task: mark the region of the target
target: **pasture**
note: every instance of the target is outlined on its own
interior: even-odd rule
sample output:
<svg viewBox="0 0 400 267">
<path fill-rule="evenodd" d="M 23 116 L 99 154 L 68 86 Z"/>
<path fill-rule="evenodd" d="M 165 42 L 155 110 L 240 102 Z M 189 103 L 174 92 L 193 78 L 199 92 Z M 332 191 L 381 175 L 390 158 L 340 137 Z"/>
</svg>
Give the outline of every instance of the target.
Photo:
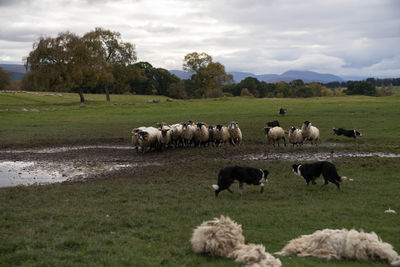
<svg viewBox="0 0 400 267">
<path fill-rule="evenodd" d="M 136 156 L 147 162 L 162 160 L 160 164 L 129 169 L 84 182 L 8 188 L 0 188 L 0 266 L 22 265 L 83 266 L 91 265 L 124 266 L 234 266 L 232 260 L 193 254 L 189 241 L 193 229 L 203 221 L 225 214 L 241 224 L 247 243 L 263 244 L 270 253 L 279 251 L 290 239 L 325 228 L 353 228 L 376 233 L 400 253 L 400 204 L 399 199 L 400 183 L 398 173 L 400 158 L 339 158 L 334 161 L 340 173 L 354 180 L 342 182 L 342 191 L 338 192 L 332 183 L 321 189 L 322 178 L 317 179 L 318 185 L 307 187 L 303 179 L 296 176 L 289 170 L 294 161 L 276 160 L 246 160 L 235 156 L 250 153 L 269 153 L 276 151 L 289 154 L 299 150 L 309 153 L 320 151 L 377 151 L 399 153 L 400 109 L 400 96 L 378 98 L 355 96 L 302 99 L 273 99 L 233 98 L 166 101 L 166 98 L 155 96 L 111 96 L 111 103 L 106 103 L 103 95 L 85 95 L 89 102 L 81 106 L 77 95 L 67 94 L 49 96 L 18 94 L 0 94 L 0 141 L 3 149 L 43 146 L 47 147 L 82 144 L 129 144 L 131 128 L 163 121 L 173 123 L 191 119 L 212 124 L 238 121 L 244 135 L 244 146 L 238 147 L 169 149 L 162 152 L 152 152 Z M 286 131 L 292 124 L 299 127 L 304 120 L 309 120 L 321 130 L 322 143 L 320 147 L 284 148 L 273 148 L 264 144 L 263 128 L 266 122 L 277 118 Z M 234 195 L 224 190 L 216 200 L 211 187 L 216 181 L 219 168 L 235 164 L 266 168 L 270 171 L 264 193 L 260 195 L 258 186 L 245 186 L 242 200 L 238 194 L 237 184 L 233 184 Z M 329 261 L 309 257 L 305 258 L 291 257 L 280 257 L 284 266 L 389 266 L 379 262 Z M 332 135 L 332 127 L 355 128 L 364 134 L 358 141 Z M 280 106 L 288 109 L 287 115 L 280 117 L 278 113 Z M 383 213 L 388 208 L 396 210 L 397 214 Z M 160 103 L 145 103 L 150 99 L 161 99 Z M 107 156 L 93 153 L 94 159 Z M 2 160 L 7 158 L 7 153 L 0 153 Z"/>
</svg>

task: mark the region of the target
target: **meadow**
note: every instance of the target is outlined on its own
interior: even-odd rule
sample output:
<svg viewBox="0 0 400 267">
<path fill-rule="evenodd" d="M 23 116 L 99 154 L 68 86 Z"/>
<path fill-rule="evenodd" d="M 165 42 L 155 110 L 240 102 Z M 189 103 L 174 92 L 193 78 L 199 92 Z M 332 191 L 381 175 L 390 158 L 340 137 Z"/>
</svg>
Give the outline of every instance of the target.
<svg viewBox="0 0 400 267">
<path fill-rule="evenodd" d="M 54 96 L 18 94 L 0 94 L 0 139 L 2 148 L 11 148 L 84 144 L 129 144 L 131 128 L 143 125 L 153 125 L 160 120 L 171 123 L 192 119 L 213 124 L 238 121 L 244 135 L 244 145 L 240 147 L 171 149 L 163 152 L 152 152 L 142 155 L 146 160 L 153 161 L 158 153 L 163 153 L 168 158 L 189 158 L 196 155 L 195 160 L 188 160 L 183 163 L 146 167 L 87 182 L 6 188 L 0 188 L 0 266 L 86 266 L 90 265 L 125 266 L 241 266 L 226 258 L 214 258 L 192 253 L 189 241 L 193 229 L 203 221 L 225 214 L 241 224 L 247 243 L 263 244 L 268 252 L 278 252 L 290 239 L 325 228 L 352 228 L 377 233 L 384 241 L 392 244 L 396 251 L 400 252 L 400 219 L 398 214 L 388 214 L 383 212 L 390 207 L 400 213 L 398 169 L 400 158 L 342 158 L 335 160 L 339 173 L 354 180 L 342 182 L 342 191 L 338 192 L 332 183 L 321 189 L 322 179 L 316 180 L 319 185 L 306 187 L 304 180 L 290 172 L 291 161 L 245 161 L 234 158 L 235 153 L 246 151 L 268 153 L 275 150 L 290 153 L 294 150 L 313 151 L 325 150 L 380 151 L 399 153 L 400 96 L 374 98 L 361 96 L 300 99 L 274 99 L 232 98 L 165 101 L 165 97 L 147 96 L 111 96 L 111 103 L 105 103 L 103 95 L 87 95 L 88 102 L 84 106 L 79 104 L 77 95 Z M 277 118 L 286 130 L 291 125 L 300 126 L 304 120 L 309 120 L 321 130 L 322 142 L 321 147 L 285 148 L 266 147 L 262 130 L 266 122 Z M 235 164 L 266 168 L 271 172 L 263 194 L 259 194 L 259 187 L 246 186 L 241 200 L 236 185 L 232 187 L 234 194 L 224 191 L 216 199 L 210 185 L 216 182 L 218 170 L 225 166 Z M 280 258 L 284 266 L 389 266 L 383 262 L 330 261 L 308 257 L 289 256 Z M 332 135 L 332 127 L 356 128 L 365 135 L 357 141 Z M 280 117 L 278 113 L 280 106 L 288 109 L 287 115 Z M 150 99 L 160 99 L 160 103 L 145 103 Z M 327 143 L 341 144 L 337 146 L 322 146 Z M 22 111 L 22 107 L 29 110 L 36 109 L 40 111 Z"/>
</svg>

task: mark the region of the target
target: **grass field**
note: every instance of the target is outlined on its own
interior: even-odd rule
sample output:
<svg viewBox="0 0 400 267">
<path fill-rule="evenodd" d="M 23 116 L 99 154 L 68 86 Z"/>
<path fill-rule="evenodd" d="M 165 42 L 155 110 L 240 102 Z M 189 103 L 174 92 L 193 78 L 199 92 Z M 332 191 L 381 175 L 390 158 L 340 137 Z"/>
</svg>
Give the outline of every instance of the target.
<svg viewBox="0 0 400 267">
<path fill-rule="evenodd" d="M 335 162 L 340 174 L 353 179 L 342 183 L 342 191 L 338 192 L 333 184 L 321 189 L 319 185 L 307 187 L 302 179 L 290 173 L 290 161 L 241 161 L 229 159 L 238 150 L 256 149 L 246 144 L 260 144 L 258 150 L 272 151 L 263 144 L 263 127 L 266 121 L 278 119 L 286 130 L 291 124 L 299 126 L 306 118 L 321 129 L 322 142 L 345 143 L 345 147 L 301 148 L 312 151 L 327 149 L 370 150 L 399 152 L 400 111 L 399 107 L 400 97 L 338 97 L 303 99 L 272 99 L 232 98 L 163 102 L 156 104 L 145 104 L 152 96 L 112 96 L 112 103 L 105 103 L 103 95 L 87 95 L 89 102 L 82 108 L 76 95 L 63 94 L 63 96 L 0 95 L 0 137 L 2 147 L 45 146 L 85 143 L 128 143 L 130 129 L 142 125 L 151 125 L 158 121 L 177 122 L 191 119 L 210 123 L 239 121 L 246 143 L 240 148 L 222 148 L 219 153 L 215 148 L 172 150 L 161 152 L 170 158 L 201 154 L 196 160 L 177 165 L 173 164 L 147 167 L 104 179 L 84 183 L 58 184 L 43 186 L 0 188 L 0 266 L 161 266 L 235 266 L 232 260 L 197 255 L 192 252 L 189 241 L 193 229 L 202 222 L 224 214 L 229 216 L 242 225 L 246 242 L 265 245 L 267 252 L 278 252 L 290 239 L 325 228 L 352 228 L 376 232 L 384 241 L 392 244 L 396 251 L 400 252 L 400 218 L 398 214 L 387 214 L 383 212 L 390 207 L 400 213 L 400 182 L 398 174 L 400 158 L 343 158 Z M 221 192 L 219 198 L 215 198 L 210 185 L 216 182 L 217 170 L 229 164 L 249 165 L 270 170 L 269 182 L 261 196 L 258 187 L 245 187 L 242 200 L 238 195 L 236 185 L 232 188 L 236 193 Z M 389 266 L 381 262 L 329 261 L 309 257 L 305 258 L 292 257 L 280 257 L 284 266 Z M 352 140 L 332 136 L 331 130 L 333 126 L 359 129 L 364 135 L 356 146 Z M 288 112 L 284 118 L 277 115 L 280 106 L 287 108 Z M 143 155 L 151 162 L 154 157 L 154 152 Z M 211 150 L 221 158 L 206 157 Z M 19 111 L 22 107 L 39 111 Z"/>
<path fill-rule="evenodd" d="M 245 142 L 264 142 L 263 128 L 266 122 L 277 118 L 286 130 L 292 125 L 300 127 L 303 121 L 308 120 L 320 129 L 323 143 L 335 141 L 352 144 L 353 140 L 332 136 L 332 127 L 339 127 L 359 130 L 364 135 L 358 143 L 369 145 L 371 150 L 375 147 L 396 150 L 400 150 L 398 134 L 400 130 L 400 95 L 380 98 L 362 96 L 332 97 L 301 99 L 276 99 L 236 98 L 205 99 L 167 102 L 164 97 L 146 96 L 127 96 L 123 95 L 113 96 L 111 103 L 106 103 L 103 95 L 86 95 L 88 101 L 84 107 L 80 105 L 78 96 L 74 94 L 63 94 L 63 97 L 53 96 L 46 96 L 40 95 L 14 94 L 0 94 L 0 138 L 2 147 L 18 146 L 54 145 L 59 144 L 99 142 L 117 142 L 128 143 L 130 136 L 130 130 L 135 127 L 153 125 L 157 122 L 162 121 L 169 123 L 174 123 L 189 120 L 204 121 L 210 124 L 227 123 L 233 120 L 238 121 L 242 130 Z M 278 113 L 280 107 L 288 108 L 287 116 L 280 117 Z M 160 103 L 147 104 L 146 100 L 155 98 L 160 99 Z M 28 111 L 21 111 L 22 107 L 29 110 L 36 109 L 40 112 Z"/>
</svg>

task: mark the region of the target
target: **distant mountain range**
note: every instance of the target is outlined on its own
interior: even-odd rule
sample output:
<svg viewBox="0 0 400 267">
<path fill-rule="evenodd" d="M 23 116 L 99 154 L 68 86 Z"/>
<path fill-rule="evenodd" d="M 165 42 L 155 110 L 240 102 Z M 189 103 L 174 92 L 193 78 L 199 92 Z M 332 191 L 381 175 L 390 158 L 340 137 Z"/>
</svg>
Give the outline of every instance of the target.
<svg viewBox="0 0 400 267">
<path fill-rule="evenodd" d="M 24 65 L 18 64 L 0 64 L 0 67 L 4 69 L 3 70 L 10 73 L 11 75 L 11 81 L 15 81 L 22 80 L 26 72 Z"/>
<path fill-rule="evenodd" d="M 330 74 L 325 74 L 309 71 L 301 71 L 291 70 L 280 74 L 263 74 L 257 75 L 252 73 L 246 72 L 228 72 L 228 74 L 232 74 L 235 82 L 237 83 L 241 81 L 247 77 L 251 77 L 256 78 L 260 81 L 264 81 L 270 83 L 282 81 L 289 82 L 293 80 L 300 79 L 306 83 L 315 82 L 327 83 L 328 82 L 338 81 L 340 82 L 345 80 L 338 76 Z M 190 73 L 178 70 L 170 70 L 171 73 L 176 75 L 182 79 L 189 79 L 192 74 Z"/>
<path fill-rule="evenodd" d="M 327 83 L 328 82 L 338 81 L 338 82 L 350 80 L 363 80 L 368 77 L 341 77 L 334 75 L 330 74 L 326 74 L 309 71 L 303 71 L 291 70 L 285 72 L 281 74 L 262 74 L 258 75 L 248 72 L 227 72 L 233 75 L 234 81 L 237 83 L 241 81 L 247 77 L 251 77 L 256 78 L 260 81 L 263 81 L 271 83 L 282 81 L 289 82 L 293 80 L 300 79 L 306 83 L 315 82 Z M 18 64 L 0 64 L 0 67 L 11 74 L 11 80 L 14 81 L 22 79 L 26 72 L 24 65 Z M 170 70 L 171 73 L 176 75 L 181 79 L 190 79 L 192 74 L 192 73 L 185 72 L 180 70 Z"/>
</svg>

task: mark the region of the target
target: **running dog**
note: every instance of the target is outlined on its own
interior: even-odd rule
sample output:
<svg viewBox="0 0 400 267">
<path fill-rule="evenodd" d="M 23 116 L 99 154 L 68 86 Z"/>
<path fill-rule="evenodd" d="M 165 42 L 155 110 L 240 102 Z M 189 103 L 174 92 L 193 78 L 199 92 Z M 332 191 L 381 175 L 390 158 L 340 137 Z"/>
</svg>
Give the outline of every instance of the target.
<svg viewBox="0 0 400 267">
<path fill-rule="evenodd" d="M 347 179 L 347 177 L 338 175 L 335 165 L 327 161 L 320 161 L 315 163 L 307 164 L 292 164 L 292 171 L 297 175 L 302 177 L 306 180 L 307 186 L 312 180 L 312 184 L 316 184 L 314 180 L 322 174 L 325 182 L 323 186 L 327 185 L 329 181 L 330 182 L 336 185 L 338 190 L 340 190 L 340 186 L 339 182 Z"/>
<path fill-rule="evenodd" d="M 231 193 L 233 193 L 229 187 L 233 184 L 235 180 L 239 182 L 239 193 L 242 197 L 243 187 L 244 183 L 251 185 L 260 185 L 261 188 L 259 193 L 263 193 L 264 187 L 264 183 L 267 182 L 267 177 L 269 173 L 266 169 L 264 170 L 252 167 L 243 166 L 245 167 L 237 166 L 229 166 L 221 169 L 218 175 L 218 185 L 212 185 L 215 191 L 216 198 L 220 192 L 226 189 Z"/>
</svg>

